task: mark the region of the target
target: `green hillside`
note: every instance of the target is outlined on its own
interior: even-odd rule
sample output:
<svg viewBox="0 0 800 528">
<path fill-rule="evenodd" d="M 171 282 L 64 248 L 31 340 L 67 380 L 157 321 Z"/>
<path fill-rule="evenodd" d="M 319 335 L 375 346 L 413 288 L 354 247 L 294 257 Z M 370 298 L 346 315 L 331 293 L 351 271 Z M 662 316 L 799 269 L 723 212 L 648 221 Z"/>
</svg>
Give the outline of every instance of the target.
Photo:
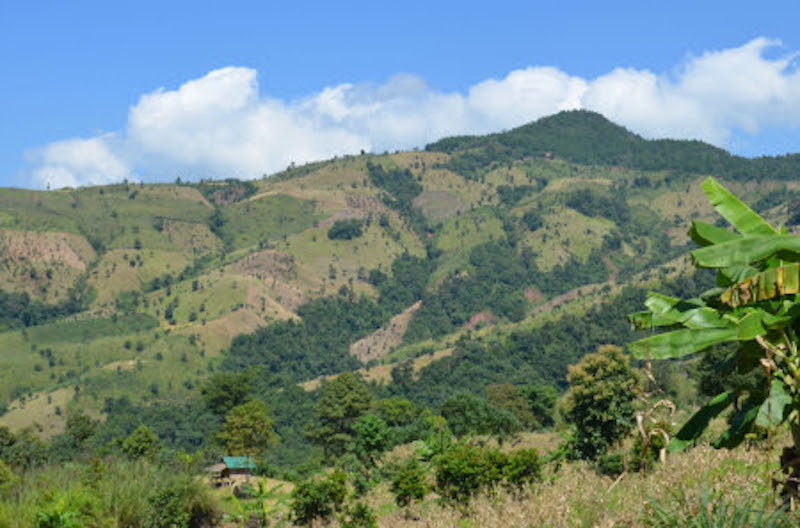
<svg viewBox="0 0 800 528">
<path fill-rule="evenodd" d="M 591 112 L 564 112 L 501 134 L 443 139 L 422 151 L 346 157 L 292 169 L 262 180 L 141 185 L 132 183 L 51 191 L 0 189 L 0 421 L 16 430 L 30 426 L 47 436 L 60 432 L 65 411 L 83 409 L 97 417 L 108 416 L 111 401 L 123 399 L 133 405 L 181 405 L 199 400 L 204 383 L 217 372 L 255 377 L 250 386 L 266 400 L 280 398 L 269 391 L 363 367 L 350 348 L 357 342 L 374 343 L 379 355 L 359 345 L 372 366 L 393 372 L 381 390 L 427 405 L 439 405 L 454 384 L 477 394 L 499 380 L 564 388 L 566 367 L 604 342 L 622 344 L 632 335 L 622 315 L 640 302 L 646 288 L 662 284 L 685 289 L 680 276 L 686 265 L 676 260 L 690 245 L 686 232 L 689 219 L 716 221 L 697 184 L 706 175 L 720 176 L 734 192 L 747 190 L 755 208 L 775 224 L 797 221 L 790 204 L 800 196 L 800 156 L 746 160 L 699 142 L 645 140 Z M 403 374 L 403 362 L 433 354 L 440 358 Z M 390 320 L 421 300 L 397 329 Z M 68 400 L 46 397 L 67 389 Z M 44 398 L 52 403 L 28 407 Z"/>
</svg>

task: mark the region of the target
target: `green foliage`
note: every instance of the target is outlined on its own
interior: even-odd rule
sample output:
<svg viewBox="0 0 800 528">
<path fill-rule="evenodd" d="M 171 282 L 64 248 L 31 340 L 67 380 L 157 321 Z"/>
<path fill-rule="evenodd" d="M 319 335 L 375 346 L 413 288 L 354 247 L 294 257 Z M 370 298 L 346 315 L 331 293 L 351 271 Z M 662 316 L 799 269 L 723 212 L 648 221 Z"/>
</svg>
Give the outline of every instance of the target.
<svg viewBox="0 0 800 528">
<path fill-rule="evenodd" d="M 550 427 L 554 425 L 557 402 L 559 394 L 555 387 L 548 385 L 537 385 L 533 386 L 525 387 L 520 391 L 527 396 L 528 404 L 535 421 L 531 427 Z"/>
<path fill-rule="evenodd" d="M 457 436 L 463 436 L 471 434 L 486 434 L 504 437 L 522 429 L 521 423 L 512 412 L 494 407 L 485 399 L 466 393 L 459 393 L 448 399 L 441 405 L 441 414 L 446 420 L 452 432 Z"/>
<path fill-rule="evenodd" d="M 226 415 L 219 437 L 225 444 L 227 452 L 232 455 L 247 455 L 254 457 L 261 451 L 266 449 L 269 445 L 275 442 L 275 437 L 272 427 L 272 420 L 267 406 L 260 400 L 254 399 L 232 408 Z"/>
<path fill-rule="evenodd" d="M 517 186 L 501 185 L 496 188 L 501 204 L 511 207 L 527 196 L 538 190 L 536 187 L 529 185 L 519 185 Z"/>
<path fill-rule="evenodd" d="M 507 455 L 495 449 L 471 445 L 464 443 L 458 443 L 452 445 L 441 454 L 434 459 L 436 481 L 435 490 L 445 502 L 466 507 L 472 497 L 479 492 L 489 490 L 502 483 L 511 490 L 520 491 L 526 486 L 541 480 L 541 463 L 537 452 L 532 449 L 522 449 Z"/>
<path fill-rule="evenodd" d="M 129 435 L 122 443 L 122 452 L 132 459 L 145 458 L 152 458 L 159 449 L 157 436 L 146 426 L 142 424 Z"/>
<path fill-rule="evenodd" d="M 14 293 L 0 290 L 0 331 L 43 324 L 65 316 L 79 312 L 86 309 L 89 300 L 87 294 L 83 292 L 84 282 L 80 281 L 70 291 L 67 299 L 55 305 L 43 303 L 32 298 L 26 293 Z"/>
<path fill-rule="evenodd" d="M 613 221 L 620 227 L 628 223 L 630 219 L 630 210 L 623 191 L 619 189 L 602 190 L 598 189 L 590 189 L 584 188 L 572 192 L 567 196 L 566 203 L 567 206 L 574 209 L 587 216 L 594 217 L 603 217 Z"/>
<path fill-rule="evenodd" d="M 517 419 L 523 428 L 530 429 L 536 427 L 538 424 L 536 417 L 531 410 L 531 406 L 529 401 L 516 386 L 508 383 L 497 383 L 486 386 L 486 391 L 488 402 L 497 409 L 504 410 L 512 413 Z"/>
<path fill-rule="evenodd" d="M 219 511 L 210 496 L 208 489 L 202 483 L 190 478 L 184 477 L 163 483 L 157 486 L 147 498 L 147 508 L 145 512 L 143 527 L 148 528 L 190 528 L 204 526 L 213 526 L 220 518 Z"/>
<path fill-rule="evenodd" d="M 217 372 L 212 375 L 203 385 L 201 389 L 202 398 L 208 408 L 216 414 L 221 416 L 226 414 L 233 408 L 244 403 L 247 399 L 252 390 L 252 386 L 250 378 L 247 374 L 232 374 L 221 372 Z"/>
<path fill-rule="evenodd" d="M 362 502 L 356 502 L 355 504 L 345 507 L 343 513 L 339 516 L 339 520 L 341 528 L 377 528 L 377 518 L 374 511 L 366 504 Z"/>
<path fill-rule="evenodd" d="M 207 200 L 217 206 L 224 206 L 234 202 L 241 201 L 255 194 L 258 189 L 256 184 L 251 181 L 245 181 L 234 179 L 225 179 L 227 180 L 202 181 L 192 185 L 200 191 Z"/>
<path fill-rule="evenodd" d="M 208 410 L 202 402 L 192 399 L 181 405 L 164 402 L 157 402 L 145 404 L 133 404 L 125 397 L 116 399 L 108 398 L 103 408 L 107 417 L 105 422 L 97 424 L 95 433 L 87 442 L 90 448 L 101 449 L 118 438 L 130 435 L 138 424 L 144 424 L 158 437 L 160 444 L 167 448 L 192 452 L 203 446 L 210 432 L 218 430 L 222 419 Z"/>
<path fill-rule="evenodd" d="M 67 508 L 65 497 L 60 497 L 59 500 L 48 508 L 40 508 L 36 513 L 36 520 L 35 524 L 36 528 L 79 528 L 83 524 L 79 521 L 77 512 Z"/>
<path fill-rule="evenodd" d="M 408 224 L 410 228 L 416 232 L 418 236 L 422 237 L 427 229 L 427 223 L 422 215 L 413 205 L 413 201 L 423 190 L 422 186 L 418 183 L 409 169 L 402 169 L 395 167 L 387 169 L 382 165 L 368 162 L 366 167 L 372 184 L 386 191 L 382 197 L 384 204 L 398 212 Z"/>
<path fill-rule="evenodd" d="M 521 490 L 525 486 L 541 480 L 542 465 L 538 453 L 535 449 L 520 449 L 510 453 L 503 471 L 506 484 L 510 489 Z"/>
<path fill-rule="evenodd" d="M 742 181 L 760 181 L 767 178 L 789 180 L 795 179 L 800 163 L 800 156 L 796 155 L 750 159 L 734 156 L 719 148 L 697 141 L 673 140 L 660 140 L 648 141 L 609 121 L 600 114 L 583 110 L 561 112 L 507 132 L 481 136 L 466 136 L 449 138 L 427 145 L 425 150 L 451 153 L 450 161 L 445 165 L 467 178 L 477 179 L 492 167 L 528 158 L 558 157 L 578 164 L 629 168 L 651 171 L 672 171 L 671 177 L 682 180 L 691 174 L 716 174 L 724 178 Z"/>
<path fill-rule="evenodd" d="M 256 388 L 281 386 L 290 381 L 299 382 L 320 376 L 358 368 L 361 364 L 349 352 L 349 344 L 379 328 L 387 318 L 374 301 L 364 296 L 356 297 L 348 290 L 339 295 L 313 300 L 300 307 L 297 311 L 303 321 L 282 321 L 273 323 L 249 335 L 241 335 L 235 338 L 228 353 L 222 363 L 222 369 L 229 372 L 245 372 L 252 368 L 259 374 L 253 381 Z"/>
<path fill-rule="evenodd" d="M 764 369 L 769 381 L 760 387 L 752 385 L 752 376 L 745 376 L 736 387 L 730 381 L 718 384 L 725 390 L 715 396 L 693 416 L 671 441 L 670 449 L 681 449 L 696 440 L 714 417 L 736 402 L 736 408 L 729 420 L 729 429 L 714 442 L 715 447 L 735 447 L 755 427 L 772 428 L 787 423 L 792 433 L 795 448 L 787 448 L 785 456 L 796 458 L 792 450 L 800 447 L 800 393 L 798 379 L 800 368 L 797 330 L 800 317 L 796 298 L 800 285 L 800 237 L 787 235 L 783 229 L 775 229 L 715 180 L 709 177 L 702 185 L 713 207 L 738 231 L 733 232 L 694 220 L 689 235 L 701 247 L 691 252 L 696 266 L 716 270 L 717 288 L 689 301 L 656 293 L 650 294 L 644 303 L 648 310 L 631 315 L 631 320 L 646 328 L 662 327 L 665 331 L 629 344 L 632 353 L 641 358 L 681 357 L 706 350 L 720 343 L 734 343 L 735 351 L 729 355 L 729 363 L 740 375 Z M 792 462 L 784 470 L 792 476 L 785 489 L 790 495 L 797 495 L 798 487 L 795 480 L 800 473 L 800 466 Z"/>
<path fill-rule="evenodd" d="M 539 211 L 533 210 L 527 210 L 523 215 L 521 219 L 522 223 L 528 231 L 536 231 L 544 225 L 544 221 Z"/>
<path fill-rule="evenodd" d="M 783 510 L 774 508 L 761 502 L 757 497 L 732 499 L 722 490 L 702 493 L 700 503 L 691 505 L 683 503 L 668 504 L 658 499 L 651 500 L 647 505 L 644 520 L 647 526 L 662 528 L 682 527 L 713 528 L 788 528 L 796 526 L 796 521 Z"/>
<path fill-rule="evenodd" d="M 18 478 L 7 464 L 0 458 L 0 493 L 8 489 L 15 484 L 18 480 Z"/>
<path fill-rule="evenodd" d="M 376 462 L 384 451 L 390 446 L 390 431 L 385 421 L 371 413 L 360 415 L 353 423 L 353 431 L 355 435 L 355 442 L 354 451 L 361 461 L 369 466 L 374 466 Z"/>
<path fill-rule="evenodd" d="M 596 353 L 588 354 L 577 364 L 569 367 L 567 378 L 570 385 L 566 400 L 566 416 L 573 421 L 576 427 L 575 446 L 578 456 L 587 459 L 595 459 L 609 447 L 621 440 L 632 428 L 634 421 L 634 402 L 641 389 L 641 379 L 631 368 L 628 359 L 618 346 L 601 346 Z"/>
<path fill-rule="evenodd" d="M 335 512 L 341 511 L 346 494 L 346 477 L 344 473 L 335 472 L 322 478 L 310 479 L 298 484 L 292 492 L 291 503 L 292 520 L 296 523 L 303 526 L 310 526 L 316 519 L 327 520 L 331 518 Z"/>
<path fill-rule="evenodd" d="M 328 231 L 327 235 L 330 240 L 350 240 L 361 237 L 363 233 L 363 221 L 359 219 L 347 219 L 343 220 L 336 220 Z"/>
<path fill-rule="evenodd" d="M 47 452 L 45 444 L 29 429 L 24 429 L 14 436 L 13 441 L 0 451 L 3 460 L 13 467 L 24 470 L 28 470 L 42 465 L 46 462 Z"/>
<path fill-rule="evenodd" d="M 414 502 L 421 502 L 430 491 L 426 470 L 419 463 L 416 458 L 410 458 L 396 468 L 391 478 L 391 483 L 390 488 L 395 497 L 397 505 L 404 508 Z"/>
<path fill-rule="evenodd" d="M 368 388 L 356 373 L 345 372 L 323 386 L 321 398 L 314 408 L 314 414 L 315 422 L 308 434 L 310 438 L 324 449 L 326 456 L 331 457 L 338 457 L 345 453 L 353 445 L 357 434 L 355 428 L 356 420 L 370 409 L 372 397 Z M 366 429 L 366 424 L 362 423 L 362 427 Z"/>
</svg>

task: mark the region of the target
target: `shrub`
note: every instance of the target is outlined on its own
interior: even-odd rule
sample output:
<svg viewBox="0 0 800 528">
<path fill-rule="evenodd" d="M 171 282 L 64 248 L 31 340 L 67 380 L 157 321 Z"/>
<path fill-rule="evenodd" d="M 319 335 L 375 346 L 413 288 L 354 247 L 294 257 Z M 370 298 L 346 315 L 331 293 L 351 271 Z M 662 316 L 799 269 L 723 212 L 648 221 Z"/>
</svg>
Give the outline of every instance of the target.
<svg viewBox="0 0 800 528">
<path fill-rule="evenodd" d="M 508 457 L 508 461 L 504 468 L 503 472 L 506 483 L 509 488 L 516 489 L 520 489 L 525 486 L 541 479 L 541 464 L 538 453 L 535 449 L 523 449 L 512 453 Z"/>
<path fill-rule="evenodd" d="M 424 469 L 420 465 L 417 460 L 412 458 L 397 469 L 391 480 L 391 490 L 395 495 L 396 504 L 401 507 L 405 507 L 414 502 L 421 502 L 429 490 L 429 486 Z"/>
<path fill-rule="evenodd" d="M 212 526 L 218 521 L 219 513 L 216 506 L 204 486 L 188 477 L 182 477 L 178 479 L 164 483 L 156 487 L 148 497 L 144 527 L 149 528 L 184 528 L 206 526 Z"/>
<path fill-rule="evenodd" d="M 436 484 L 436 490 L 445 502 L 460 505 L 467 505 L 471 499 L 477 492 L 488 489 L 499 483 L 503 477 L 503 470 L 506 465 L 507 457 L 495 449 L 484 448 L 463 443 L 453 445 L 435 460 Z"/>
<path fill-rule="evenodd" d="M 349 240 L 361 237 L 363 233 L 362 229 L 363 223 L 361 219 L 347 219 L 345 220 L 337 220 L 328 231 L 328 238 L 332 240 L 340 239 L 345 240 Z"/>
<path fill-rule="evenodd" d="M 315 519 L 329 520 L 335 512 L 341 511 L 346 493 L 346 478 L 343 472 L 335 472 L 319 480 L 311 479 L 297 485 L 292 494 L 292 519 L 298 524 L 309 527 Z"/>
<path fill-rule="evenodd" d="M 373 510 L 367 505 L 361 502 L 357 502 L 352 507 L 347 507 L 339 519 L 341 528 L 377 528 L 377 519 Z"/>
</svg>

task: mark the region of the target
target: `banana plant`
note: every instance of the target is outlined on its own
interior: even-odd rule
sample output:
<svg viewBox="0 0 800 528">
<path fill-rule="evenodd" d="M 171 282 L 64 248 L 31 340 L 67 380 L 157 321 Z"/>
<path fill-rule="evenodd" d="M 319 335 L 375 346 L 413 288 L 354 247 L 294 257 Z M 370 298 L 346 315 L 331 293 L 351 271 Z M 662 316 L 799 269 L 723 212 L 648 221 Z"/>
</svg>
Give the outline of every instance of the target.
<svg viewBox="0 0 800 528">
<path fill-rule="evenodd" d="M 728 363 L 742 373 L 763 368 L 768 383 L 761 390 L 743 386 L 720 393 L 694 414 L 670 442 L 670 451 L 681 450 L 698 439 L 712 419 L 734 406 L 728 429 L 712 443 L 716 447 L 735 447 L 756 427 L 772 429 L 785 424 L 790 429 L 794 445 L 785 449 L 781 458 L 782 467 L 789 476 L 783 489 L 797 497 L 800 480 L 800 356 L 797 351 L 800 332 L 800 303 L 797 298 L 800 287 L 800 236 L 791 235 L 782 227 L 775 228 L 738 199 L 713 178 L 709 178 L 701 185 L 714 208 L 736 231 L 693 220 L 689 235 L 700 247 L 690 253 L 696 267 L 715 269 L 717 287 L 692 299 L 683 300 L 655 293 L 649 293 L 644 303 L 648 310 L 629 315 L 632 322 L 643 328 L 662 331 L 627 345 L 633 356 L 643 360 L 677 358 L 706 351 L 714 345 L 733 341 L 739 345 Z"/>
</svg>

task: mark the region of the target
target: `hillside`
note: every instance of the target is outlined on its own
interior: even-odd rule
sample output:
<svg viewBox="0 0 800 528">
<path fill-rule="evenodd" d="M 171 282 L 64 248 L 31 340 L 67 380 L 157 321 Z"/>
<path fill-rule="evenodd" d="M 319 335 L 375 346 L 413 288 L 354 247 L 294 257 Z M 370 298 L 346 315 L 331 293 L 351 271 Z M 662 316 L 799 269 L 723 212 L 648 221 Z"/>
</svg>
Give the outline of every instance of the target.
<svg viewBox="0 0 800 528">
<path fill-rule="evenodd" d="M 687 287 L 682 277 L 689 219 L 716 221 L 697 184 L 707 174 L 718 176 L 735 192 L 748 192 L 755 209 L 775 223 L 795 222 L 790 203 L 800 197 L 800 156 L 746 160 L 699 142 L 647 141 L 590 112 L 565 112 L 498 135 L 444 139 L 416 152 L 354 156 L 297 167 L 261 180 L 140 185 L 132 183 L 50 191 L 0 189 L 0 422 L 16 430 L 31 426 L 46 438 L 61 432 L 68 412 L 82 408 L 95 417 L 109 416 L 120 403 L 145 409 L 198 402 L 203 387 L 214 374 L 251 375 L 253 390 L 276 406 L 282 400 L 276 391 L 348 370 L 383 368 L 384 391 L 427 405 L 439 405 L 454 386 L 480 394 L 490 382 L 535 383 L 563 389 L 566 366 L 605 341 L 623 344 L 630 333 L 623 315 L 640 301 L 643 289 L 670 280 L 673 288 Z"/>
</svg>

